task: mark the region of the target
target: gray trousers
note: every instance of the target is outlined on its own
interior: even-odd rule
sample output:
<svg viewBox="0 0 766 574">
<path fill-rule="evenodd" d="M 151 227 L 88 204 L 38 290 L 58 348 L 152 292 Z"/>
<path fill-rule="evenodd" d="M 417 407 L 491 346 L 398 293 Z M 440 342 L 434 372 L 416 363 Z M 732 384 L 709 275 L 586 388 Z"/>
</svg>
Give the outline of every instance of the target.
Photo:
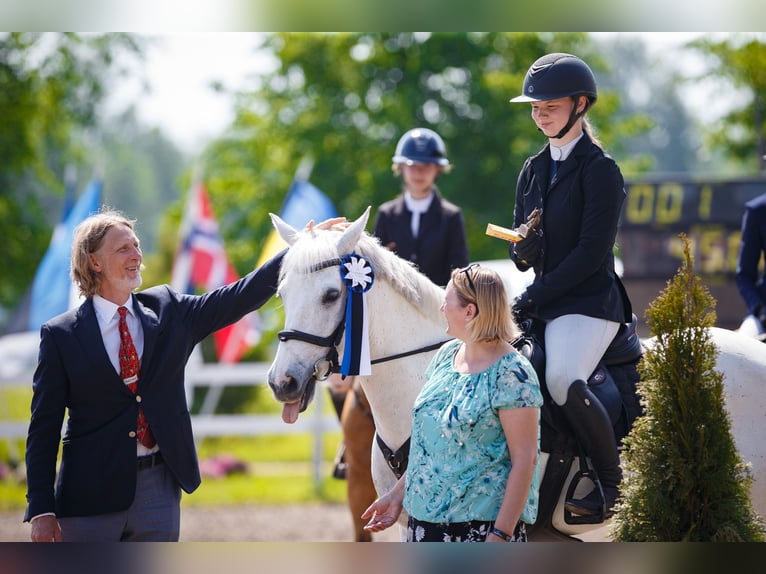
<svg viewBox="0 0 766 574">
<path fill-rule="evenodd" d="M 137 471 L 136 496 L 131 506 L 126 511 L 94 516 L 59 518 L 63 542 L 110 542 L 125 541 L 148 542 L 152 541 L 167 542 L 178 542 L 180 531 L 180 510 L 181 490 L 172 474 L 164 464 Z"/>
</svg>

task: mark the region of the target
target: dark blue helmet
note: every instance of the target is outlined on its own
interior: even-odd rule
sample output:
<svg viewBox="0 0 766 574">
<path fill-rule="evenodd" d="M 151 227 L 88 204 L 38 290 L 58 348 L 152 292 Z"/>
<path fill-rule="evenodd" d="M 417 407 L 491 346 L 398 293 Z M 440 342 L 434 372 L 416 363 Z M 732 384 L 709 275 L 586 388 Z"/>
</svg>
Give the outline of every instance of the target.
<svg viewBox="0 0 766 574">
<path fill-rule="evenodd" d="M 450 162 L 446 156 L 446 147 L 441 137 L 435 132 L 426 128 L 415 128 L 406 132 L 399 140 L 392 160 L 393 164 L 402 164 L 411 165 L 415 163 L 430 163 L 439 165 L 444 167 L 449 166 Z"/>
<path fill-rule="evenodd" d="M 576 56 L 564 53 L 552 53 L 544 56 L 535 61 L 529 69 L 525 77 L 523 84 L 522 94 L 510 100 L 512 102 L 523 102 L 546 101 L 566 97 L 584 95 L 588 98 L 589 106 L 595 102 L 597 97 L 597 88 L 594 74 L 587 64 Z"/>
</svg>

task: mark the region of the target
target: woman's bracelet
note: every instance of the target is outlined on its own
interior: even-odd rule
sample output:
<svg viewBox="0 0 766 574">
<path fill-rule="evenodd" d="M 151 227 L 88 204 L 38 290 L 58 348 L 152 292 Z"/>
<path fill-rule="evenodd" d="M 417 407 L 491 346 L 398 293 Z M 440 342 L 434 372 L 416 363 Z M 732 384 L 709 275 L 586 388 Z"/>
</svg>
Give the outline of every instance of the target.
<svg viewBox="0 0 766 574">
<path fill-rule="evenodd" d="M 505 532 L 493 526 L 490 531 L 490 534 L 492 534 L 502 539 L 507 542 L 511 542 L 513 541 L 513 537 Z"/>
</svg>

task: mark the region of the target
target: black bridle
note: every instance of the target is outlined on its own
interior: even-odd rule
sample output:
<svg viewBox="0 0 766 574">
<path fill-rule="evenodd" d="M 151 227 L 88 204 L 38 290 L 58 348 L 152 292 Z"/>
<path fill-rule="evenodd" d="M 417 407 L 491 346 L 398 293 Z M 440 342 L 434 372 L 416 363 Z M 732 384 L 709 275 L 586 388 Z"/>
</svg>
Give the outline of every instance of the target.
<svg viewBox="0 0 766 574">
<path fill-rule="evenodd" d="M 343 336 L 345 329 L 345 319 L 341 319 L 334 331 L 328 336 L 324 337 L 293 329 L 286 329 L 279 332 L 278 337 L 281 342 L 296 340 L 329 349 L 326 356 L 315 363 L 312 376 L 315 380 L 322 381 L 327 379 L 331 374 L 340 372 L 340 367 L 337 347 Z M 400 359 L 417 354 L 428 352 L 439 348 L 450 339 L 411 350 L 371 360 L 372 365 Z"/>
<path fill-rule="evenodd" d="M 278 337 L 281 342 L 296 340 L 329 349 L 327 355 L 315 363 L 312 376 L 315 380 L 322 381 L 327 379 L 331 374 L 340 372 L 337 347 L 341 340 L 345 329 L 345 318 L 341 318 L 340 322 L 329 336 L 324 337 L 294 329 L 286 329 L 279 332 Z M 396 451 L 391 450 L 376 432 L 377 443 L 389 467 L 398 479 L 407 469 L 410 443 L 410 438 Z M 436 343 L 388 356 L 371 360 L 370 364 L 379 364 L 438 349 L 449 340 L 445 340 Z M 320 263 L 311 267 L 309 273 L 342 264 L 341 259 L 335 258 Z"/>
<path fill-rule="evenodd" d="M 281 342 L 285 342 L 291 340 L 296 340 L 308 343 L 317 346 L 327 348 L 328 352 L 325 357 L 315 362 L 312 376 L 315 380 L 322 381 L 326 380 L 331 374 L 340 372 L 340 368 L 337 347 L 341 340 L 345 329 L 345 320 L 342 318 L 338 325 L 335 329 L 332 334 L 326 337 L 317 336 L 303 331 L 292 329 L 286 329 L 279 332 L 278 337 Z"/>
<path fill-rule="evenodd" d="M 324 337 L 294 329 L 286 329 L 278 332 L 278 337 L 281 342 L 296 340 L 329 349 L 327 355 L 315 363 L 312 376 L 315 380 L 322 381 L 327 379 L 331 374 L 340 372 L 340 366 L 337 348 L 343 336 L 345 328 L 345 318 L 341 318 L 340 322 L 329 336 Z M 417 354 L 423 353 L 438 349 L 449 340 L 439 342 L 385 357 L 374 359 L 369 362 L 373 365 L 403 358 Z M 341 258 L 333 258 L 310 267 L 309 272 L 319 271 L 342 263 Z"/>
</svg>

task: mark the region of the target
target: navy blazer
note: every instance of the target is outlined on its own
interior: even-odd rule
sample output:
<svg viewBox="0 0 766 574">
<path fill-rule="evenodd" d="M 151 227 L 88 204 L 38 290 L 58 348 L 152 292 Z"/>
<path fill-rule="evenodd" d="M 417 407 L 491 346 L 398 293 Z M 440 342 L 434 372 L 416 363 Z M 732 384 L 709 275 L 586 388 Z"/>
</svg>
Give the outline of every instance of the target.
<svg viewBox="0 0 766 574">
<path fill-rule="evenodd" d="M 517 183 L 514 219 L 514 228 L 525 221 L 536 207 L 542 208 L 543 255 L 535 270 L 535 280 L 527 289 L 538 316 L 547 321 L 566 314 L 579 314 L 620 322 L 631 322 L 632 306 L 622 283 L 615 272 L 613 250 L 622 206 L 625 196 L 623 177 L 616 163 L 584 133 L 549 185 L 549 178 L 551 161 L 549 144 L 539 153 L 525 162 Z M 520 270 L 529 268 L 519 261 L 511 248 L 510 255 Z"/>
<path fill-rule="evenodd" d="M 25 521 L 39 514 L 55 512 L 58 517 L 99 515 L 128 509 L 134 498 L 136 485 L 136 423 L 139 403 L 111 364 L 102 340 L 92 298 L 88 298 L 80 307 L 58 316 L 42 326 L 38 365 L 34 375 L 31 414 L 26 451 L 28 493 Z M 133 294 L 133 304 L 144 331 L 144 348 L 141 361 L 137 393 L 166 465 L 185 492 L 192 493 L 201 481 L 184 384 L 186 363 L 196 344 L 213 332 L 232 323 L 261 306 L 276 292 L 283 252 L 238 281 L 200 296 L 179 294 L 166 285 L 155 287 Z M 63 444 L 60 468 L 56 479 L 56 459 L 60 440 Z M 61 431 L 65 408 L 69 411 L 63 442 Z"/>
<path fill-rule="evenodd" d="M 414 239 L 411 229 L 411 220 L 412 214 L 407 208 L 402 194 L 380 206 L 377 212 L 374 227 L 374 235 L 379 238 L 382 244 L 393 251 L 400 257 L 413 263 L 435 284 L 444 286 L 448 283 L 452 269 L 465 267 L 468 263 L 468 250 L 462 212 L 459 207 L 445 199 L 435 190 L 433 199 L 427 211 L 421 215 L 418 237 Z"/>
<path fill-rule="evenodd" d="M 761 259 L 762 253 L 766 252 L 766 194 L 762 194 L 746 203 L 742 220 L 740 248 L 738 258 L 736 274 L 736 284 L 751 314 L 758 315 L 757 307 L 766 306 L 766 280 L 762 274 L 759 278 L 758 266 Z"/>
</svg>

